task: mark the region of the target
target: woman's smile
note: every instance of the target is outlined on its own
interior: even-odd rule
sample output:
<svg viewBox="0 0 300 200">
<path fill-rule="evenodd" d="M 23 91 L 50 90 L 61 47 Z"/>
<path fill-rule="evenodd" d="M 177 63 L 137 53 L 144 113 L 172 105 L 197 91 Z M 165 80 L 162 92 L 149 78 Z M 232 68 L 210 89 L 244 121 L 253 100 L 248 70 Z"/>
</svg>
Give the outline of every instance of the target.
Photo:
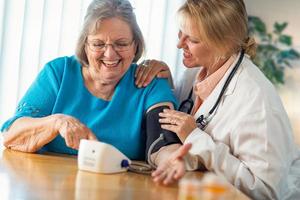
<svg viewBox="0 0 300 200">
<path fill-rule="evenodd" d="M 99 60 L 101 61 L 101 65 L 102 64 L 107 68 L 114 68 L 118 67 L 119 63 L 120 65 L 121 59 L 117 59 L 119 60 Z"/>
</svg>

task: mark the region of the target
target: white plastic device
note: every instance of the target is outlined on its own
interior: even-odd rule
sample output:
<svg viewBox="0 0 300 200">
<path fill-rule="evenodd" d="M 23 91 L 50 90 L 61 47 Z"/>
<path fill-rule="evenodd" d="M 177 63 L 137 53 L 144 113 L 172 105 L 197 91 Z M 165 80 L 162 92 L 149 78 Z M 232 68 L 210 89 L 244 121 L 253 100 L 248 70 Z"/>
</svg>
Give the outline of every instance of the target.
<svg viewBox="0 0 300 200">
<path fill-rule="evenodd" d="M 106 174 L 123 172 L 128 170 L 129 165 L 132 161 L 122 153 L 115 147 L 109 144 L 97 141 L 82 139 L 80 142 L 78 156 L 78 168 L 81 170 L 89 171 L 98 173 L 102 173 Z"/>
</svg>

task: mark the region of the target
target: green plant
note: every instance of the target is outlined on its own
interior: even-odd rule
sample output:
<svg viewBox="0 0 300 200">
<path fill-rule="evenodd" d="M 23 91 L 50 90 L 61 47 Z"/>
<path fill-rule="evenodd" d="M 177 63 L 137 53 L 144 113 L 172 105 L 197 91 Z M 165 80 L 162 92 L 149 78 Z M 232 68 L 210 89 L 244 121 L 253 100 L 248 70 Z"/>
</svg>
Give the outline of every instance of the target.
<svg viewBox="0 0 300 200">
<path fill-rule="evenodd" d="M 286 67 L 292 67 L 290 62 L 300 58 L 300 54 L 296 50 L 292 48 L 292 37 L 283 33 L 288 24 L 287 22 L 280 23 L 276 22 L 274 23 L 272 32 L 268 32 L 265 24 L 259 17 L 253 16 L 249 16 L 248 20 L 249 24 L 249 31 L 250 35 L 255 37 L 257 43 L 258 43 L 256 55 L 253 61 L 262 71 L 271 82 L 276 85 L 284 84 L 284 72 Z"/>
</svg>

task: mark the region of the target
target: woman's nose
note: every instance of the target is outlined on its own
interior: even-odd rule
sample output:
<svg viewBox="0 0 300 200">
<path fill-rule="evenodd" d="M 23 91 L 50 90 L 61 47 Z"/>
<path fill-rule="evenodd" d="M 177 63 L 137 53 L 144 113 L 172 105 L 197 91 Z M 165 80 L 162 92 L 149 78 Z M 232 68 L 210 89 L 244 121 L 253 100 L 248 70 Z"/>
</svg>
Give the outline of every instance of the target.
<svg viewBox="0 0 300 200">
<path fill-rule="evenodd" d="M 113 45 L 106 45 L 104 53 L 104 56 L 110 58 L 110 57 L 114 57 L 114 56 L 118 55 L 114 48 L 113 49 Z"/>
</svg>

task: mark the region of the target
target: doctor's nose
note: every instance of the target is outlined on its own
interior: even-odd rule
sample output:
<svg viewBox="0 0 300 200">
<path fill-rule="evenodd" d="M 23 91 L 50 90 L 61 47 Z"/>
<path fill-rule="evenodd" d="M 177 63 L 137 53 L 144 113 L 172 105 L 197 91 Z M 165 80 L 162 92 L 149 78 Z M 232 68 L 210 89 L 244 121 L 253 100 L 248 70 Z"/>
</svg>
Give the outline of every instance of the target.
<svg viewBox="0 0 300 200">
<path fill-rule="evenodd" d="M 186 47 L 186 37 L 182 36 L 181 37 L 180 35 L 179 40 L 177 44 L 177 48 L 181 49 L 182 48 Z"/>
</svg>

